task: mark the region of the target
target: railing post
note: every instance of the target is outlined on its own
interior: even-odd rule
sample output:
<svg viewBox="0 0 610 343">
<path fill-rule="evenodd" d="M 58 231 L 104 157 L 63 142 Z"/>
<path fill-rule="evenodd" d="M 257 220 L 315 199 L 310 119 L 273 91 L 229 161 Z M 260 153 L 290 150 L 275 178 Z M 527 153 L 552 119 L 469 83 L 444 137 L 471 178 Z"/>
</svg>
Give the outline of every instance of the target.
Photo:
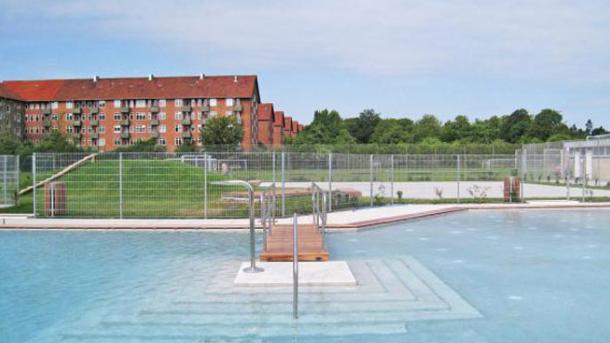
<svg viewBox="0 0 610 343">
<path fill-rule="evenodd" d="M 295 212 L 293 215 L 293 318 L 296 319 L 298 318 L 298 294 L 299 272 L 299 267 L 298 262 L 299 258 L 298 241 L 298 228 L 297 215 Z"/>
<path fill-rule="evenodd" d="M 370 158 L 370 180 L 370 205 L 372 208 L 373 204 L 373 156 L 371 153 Z"/>
<path fill-rule="evenodd" d="M 261 220 L 261 224 L 263 228 L 263 249 L 267 251 L 267 224 L 268 226 L 267 219 L 267 210 L 265 200 L 266 202 L 265 193 L 266 192 L 262 192 L 260 196 L 260 206 Z"/>
<path fill-rule="evenodd" d="M 206 152 L 204 155 L 204 219 L 208 219 L 208 183 L 207 179 L 208 175 L 207 176 L 208 168 L 208 155 Z"/>
<path fill-rule="evenodd" d="M 121 151 L 119 154 L 119 218 L 123 220 L 123 154 Z"/>
<path fill-rule="evenodd" d="M 586 163 L 586 150 L 584 155 L 579 162 L 582 161 L 581 165 L 581 169 L 582 191 L 582 203 L 586 202 L 585 201 L 586 183 L 587 174 L 586 167 L 585 161 Z M 584 154 L 579 154 L 579 158 L 582 155 Z"/>
<path fill-rule="evenodd" d="M 460 203 L 460 184 L 461 174 L 460 155 L 458 154 L 457 153 L 456 158 L 457 166 L 456 171 L 457 193 L 457 203 Z"/>
<path fill-rule="evenodd" d="M 20 181 L 20 163 L 21 163 L 20 159 L 20 155 L 16 155 L 15 162 L 16 163 L 15 170 L 15 183 L 16 181 L 15 197 L 14 202 L 15 200 L 15 205 L 19 205 L 19 201 Z"/>
<path fill-rule="evenodd" d="M 8 204 L 8 180 L 7 176 L 8 170 L 8 155 L 4 155 L 3 162 L 3 192 L 4 204 Z"/>
<path fill-rule="evenodd" d="M 390 174 L 391 180 L 390 187 L 390 191 L 391 205 L 395 204 L 394 203 L 394 156 L 393 153 L 390 157 L 391 167 Z"/>
<path fill-rule="evenodd" d="M 330 201 L 328 203 L 328 210 L 332 212 L 332 152 L 329 152 L 328 159 L 328 186 L 329 190 L 328 192 Z"/>
<path fill-rule="evenodd" d="M 32 158 L 32 178 L 33 186 L 32 190 L 33 196 L 33 207 L 32 211 L 33 213 L 33 217 L 36 217 L 37 213 L 37 208 L 36 179 L 36 153 L 33 153 Z"/>
<path fill-rule="evenodd" d="M 282 188 L 281 195 L 282 205 L 281 210 L 282 216 L 285 216 L 286 201 L 285 186 L 285 153 L 286 152 L 282 151 L 281 158 L 281 178 Z"/>
</svg>

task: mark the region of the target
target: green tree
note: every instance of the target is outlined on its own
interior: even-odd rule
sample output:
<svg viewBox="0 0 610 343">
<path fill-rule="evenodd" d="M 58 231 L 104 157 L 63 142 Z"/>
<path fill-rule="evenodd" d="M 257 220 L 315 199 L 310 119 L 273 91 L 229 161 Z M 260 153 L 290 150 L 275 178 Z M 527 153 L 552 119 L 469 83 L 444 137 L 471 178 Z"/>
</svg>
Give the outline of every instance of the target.
<svg viewBox="0 0 610 343">
<path fill-rule="evenodd" d="M 345 120 L 345 125 L 347 129 L 351 136 L 355 139 L 356 143 L 365 144 L 370 143 L 371 139 L 376 127 L 381 121 L 380 114 L 375 112 L 373 109 L 366 109 L 361 112 L 357 118 L 350 118 Z"/>
<path fill-rule="evenodd" d="M 56 152 L 60 153 L 73 152 L 81 152 L 84 150 L 82 148 L 76 145 L 70 140 L 68 139 L 58 131 L 54 131 L 47 135 L 38 143 L 34 145 L 34 152 Z"/>
<path fill-rule="evenodd" d="M 427 138 L 439 138 L 441 134 L 442 129 L 440 121 L 433 115 L 428 114 L 419 119 L 415 124 L 413 132 L 415 142 L 420 142 Z"/>
<path fill-rule="evenodd" d="M 522 139 L 529 130 L 531 125 L 532 120 L 530 115 L 527 110 L 523 109 L 518 109 L 509 115 L 503 118 L 503 122 L 501 128 L 500 137 L 506 141 L 512 143 L 516 143 L 522 140 Z"/>
<path fill-rule="evenodd" d="M 534 117 L 531 127 L 529 128 L 528 135 L 529 135 L 542 141 L 546 141 L 550 136 L 556 134 L 570 132 L 566 125 L 562 121 L 563 119 L 561 114 L 555 110 L 549 109 L 544 109 Z"/>
<path fill-rule="evenodd" d="M 441 133 L 441 140 L 445 142 L 462 141 L 466 141 L 471 139 L 472 133 L 472 128 L 468 118 L 463 115 L 459 115 L 452 121 L 448 121 L 443 125 Z"/>
<path fill-rule="evenodd" d="M 399 119 L 390 118 L 381 120 L 377 125 L 372 135 L 371 142 L 379 144 L 389 144 L 408 143 L 413 141 L 413 121 L 407 118 Z"/>
<path fill-rule="evenodd" d="M 237 123 L 237 119 L 233 116 L 218 116 L 208 120 L 201 130 L 202 143 L 205 145 L 216 145 L 235 146 L 241 143 L 243 135 L 243 130 L 241 125 Z"/>
<path fill-rule="evenodd" d="M 299 133 L 293 143 L 299 145 L 306 144 L 349 144 L 354 142 L 354 138 L 349 133 L 342 118 L 337 111 L 325 109 L 314 113 L 314 119 L 311 124 L 306 127 L 301 133 Z"/>
<path fill-rule="evenodd" d="M 113 151 L 120 152 L 165 152 L 167 147 L 157 144 L 157 140 L 155 138 L 151 138 L 151 139 L 139 141 L 132 145 L 117 148 Z"/>
</svg>

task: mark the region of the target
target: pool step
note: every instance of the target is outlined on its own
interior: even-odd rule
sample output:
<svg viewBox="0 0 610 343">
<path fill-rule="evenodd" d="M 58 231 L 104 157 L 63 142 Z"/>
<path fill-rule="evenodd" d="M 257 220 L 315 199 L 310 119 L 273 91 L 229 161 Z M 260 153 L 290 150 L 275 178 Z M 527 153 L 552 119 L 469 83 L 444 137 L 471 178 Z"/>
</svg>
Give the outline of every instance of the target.
<svg viewBox="0 0 610 343">
<path fill-rule="evenodd" d="M 232 281 L 236 270 L 231 265 L 219 268 L 219 278 L 210 281 L 203 290 L 195 285 L 185 285 L 180 300 L 172 297 L 165 301 L 146 302 L 137 307 L 123 310 L 119 307 L 114 309 L 107 308 L 107 313 L 92 321 L 82 320 L 58 331 L 58 337 L 66 341 L 152 341 L 163 340 L 176 341 L 235 340 L 252 341 L 266 337 L 289 337 L 298 331 L 299 336 L 325 336 L 404 333 L 408 322 L 422 320 L 441 320 L 479 318 L 480 314 L 434 275 L 410 257 L 350 261 L 349 265 L 359 283 L 357 287 L 303 287 L 299 304 L 299 320 L 292 319 L 292 298 L 291 287 L 265 288 L 246 288 L 233 286 Z"/>
</svg>

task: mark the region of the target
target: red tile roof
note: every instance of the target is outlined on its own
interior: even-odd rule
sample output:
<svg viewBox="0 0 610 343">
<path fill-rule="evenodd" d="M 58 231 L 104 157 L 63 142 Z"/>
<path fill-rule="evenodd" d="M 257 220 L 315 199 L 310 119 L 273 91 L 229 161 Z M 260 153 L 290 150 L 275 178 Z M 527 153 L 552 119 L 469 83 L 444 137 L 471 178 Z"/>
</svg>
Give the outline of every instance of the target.
<svg viewBox="0 0 610 343">
<path fill-rule="evenodd" d="M 292 131 L 296 133 L 297 131 L 298 133 L 298 125 L 299 125 L 298 121 L 294 120 L 292 122 Z"/>
<path fill-rule="evenodd" d="M 264 104 L 260 104 L 258 108 L 258 117 L 259 121 L 269 121 L 274 119 L 273 112 L 274 114 L 273 106 L 274 105 L 270 103 L 266 103 Z"/>
<path fill-rule="evenodd" d="M 284 119 L 284 128 L 290 130 L 292 129 L 292 118 L 289 116 L 285 116 Z"/>
<path fill-rule="evenodd" d="M 284 122 L 284 112 L 282 111 L 275 111 L 274 116 L 274 125 L 279 126 L 283 126 Z"/>
<path fill-rule="evenodd" d="M 147 77 L 141 78 L 99 78 L 95 81 L 91 79 L 45 80 L 21 81 L 4 81 L 2 85 L 26 101 L 51 101 L 84 100 L 142 99 L 208 98 L 250 98 L 257 90 L 257 77 L 253 75 L 246 76 L 206 76 L 202 79 L 198 76 L 172 77 L 153 77 L 151 81 Z"/>
<path fill-rule="evenodd" d="M 298 130 L 299 132 L 303 131 L 304 128 L 303 124 L 299 123 L 298 126 Z"/>
<path fill-rule="evenodd" d="M 0 98 L 4 98 L 16 100 L 22 100 L 19 96 L 12 92 L 8 89 L 5 86 L 4 88 L 1 82 L 0 85 Z"/>
</svg>

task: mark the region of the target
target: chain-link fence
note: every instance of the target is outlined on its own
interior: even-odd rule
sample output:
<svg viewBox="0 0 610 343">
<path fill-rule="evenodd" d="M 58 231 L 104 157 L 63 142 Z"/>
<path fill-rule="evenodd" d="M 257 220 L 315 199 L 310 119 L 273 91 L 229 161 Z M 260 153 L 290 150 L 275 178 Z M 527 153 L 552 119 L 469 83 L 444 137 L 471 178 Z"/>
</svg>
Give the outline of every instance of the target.
<svg viewBox="0 0 610 343">
<path fill-rule="evenodd" d="M 586 164 L 586 159 L 570 154 L 552 152 L 547 149 L 542 155 L 519 152 L 515 154 L 451 154 L 447 155 L 427 154 L 366 154 L 298 152 L 231 152 L 225 151 L 193 153 L 104 153 L 36 154 L 31 158 L 34 214 L 43 217 L 154 218 L 245 218 L 248 212 L 248 194 L 244 189 L 213 183 L 224 180 L 244 180 L 254 185 L 257 212 L 261 193 L 274 185 L 277 199 L 275 212 L 279 217 L 296 213 L 312 212 L 311 189 L 312 181 L 329 194 L 328 210 L 358 207 L 416 203 L 451 203 L 520 201 L 538 199 L 572 199 L 586 190 L 585 200 L 610 196 L 610 189 L 593 189 L 592 184 L 576 189 L 584 180 L 573 177 L 578 171 L 562 168 L 569 165 Z M 525 181 L 517 193 L 513 190 L 514 183 L 508 179 L 519 175 Z"/>
<path fill-rule="evenodd" d="M 0 207 L 4 208 L 6 207 L 15 206 L 17 199 L 17 194 L 19 187 L 19 179 L 20 175 L 19 170 L 19 156 L 7 155 L 0 155 Z"/>
</svg>

